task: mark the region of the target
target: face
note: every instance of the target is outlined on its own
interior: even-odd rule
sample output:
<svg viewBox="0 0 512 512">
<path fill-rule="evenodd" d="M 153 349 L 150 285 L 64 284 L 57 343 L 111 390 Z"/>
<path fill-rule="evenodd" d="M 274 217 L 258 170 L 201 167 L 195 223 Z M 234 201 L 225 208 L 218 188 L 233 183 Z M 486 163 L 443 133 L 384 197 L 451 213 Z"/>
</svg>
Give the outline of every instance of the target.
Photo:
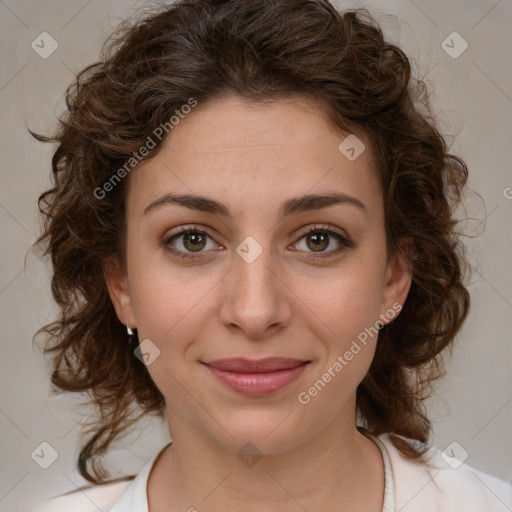
<svg viewBox="0 0 512 512">
<path fill-rule="evenodd" d="M 333 425 L 338 429 L 355 429 L 355 390 L 369 369 L 377 342 L 376 327 L 395 318 L 408 293 L 411 278 L 397 258 L 387 259 L 382 194 L 368 143 L 359 157 L 350 159 L 338 147 L 348 134 L 337 133 L 326 123 L 315 103 L 298 98 L 260 105 L 225 98 L 198 105 L 167 136 L 158 155 L 131 171 L 127 196 L 127 271 L 112 266 L 106 273 L 110 294 L 121 323 L 137 328 L 139 341 L 145 344 L 150 375 L 165 397 L 171 436 L 178 439 L 181 432 L 194 432 L 235 451 L 250 440 L 262 453 L 276 453 L 299 445 Z M 206 364 L 229 357 L 257 361 L 268 358 L 294 359 L 250 376 Z M 173 202 L 172 196 L 192 195 L 196 198 Z M 198 202 L 199 195 L 209 201 Z"/>
</svg>

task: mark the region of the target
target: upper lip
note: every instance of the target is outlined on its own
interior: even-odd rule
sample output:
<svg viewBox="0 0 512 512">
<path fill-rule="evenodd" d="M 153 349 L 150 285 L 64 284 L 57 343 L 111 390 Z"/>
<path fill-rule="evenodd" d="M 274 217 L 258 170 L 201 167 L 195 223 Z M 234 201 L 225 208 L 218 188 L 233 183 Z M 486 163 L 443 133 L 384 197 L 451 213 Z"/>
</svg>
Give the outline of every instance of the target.
<svg viewBox="0 0 512 512">
<path fill-rule="evenodd" d="M 275 357 L 268 358 L 257 360 L 250 360 L 243 358 L 228 358 L 205 362 L 209 366 L 222 370 L 240 373 L 265 373 L 285 369 L 294 368 L 310 361 L 289 358 Z"/>
</svg>

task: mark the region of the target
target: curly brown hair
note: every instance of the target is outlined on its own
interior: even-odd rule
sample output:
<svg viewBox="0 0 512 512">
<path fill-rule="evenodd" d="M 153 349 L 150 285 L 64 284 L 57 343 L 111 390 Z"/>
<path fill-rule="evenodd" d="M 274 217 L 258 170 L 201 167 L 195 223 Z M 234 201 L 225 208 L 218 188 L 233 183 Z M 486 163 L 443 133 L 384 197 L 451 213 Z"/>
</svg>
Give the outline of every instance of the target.
<svg viewBox="0 0 512 512">
<path fill-rule="evenodd" d="M 388 433 L 392 442 L 408 458 L 422 459 L 432 429 L 423 402 L 432 392 L 432 382 L 445 372 L 441 351 L 451 346 L 469 310 L 470 298 L 463 279 L 468 266 L 454 217 L 468 175 L 464 160 L 451 154 L 435 123 L 425 82 L 411 76 L 411 62 L 400 48 L 386 41 L 376 20 L 363 8 L 339 12 L 326 0 L 182 0 L 170 5 L 154 6 L 121 23 L 104 44 L 99 61 L 81 70 L 65 94 L 67 108 L 53 137 L 29 131 L 39 141 L 59 143 L 52 158 L 53 186 L 40 195 L 38 203 L 45 225 L 34 245 L 44 247 L 43 255 L 50 255 L 53 268 L 51 290 L 60 311 L 59 319 L 39 329 L 36 334 L 46 333 L 45 352 L 52 355 L 54 391 L 84 392 L 97 407 L 98 416 L 92 421 L 78 460 L 79 472 L 89 481 L 100 484 L 107 477 L 98 457 L 104 455 L 113 441 L 146 414 L 163 416 L 164 398 L 127 342 L 125 329 L 117 317 L 107 289 L 103 271 L 107 260 L 114 257 L 125 266 L 125 193 L 128 180 L 121 180 L 105 194 L 97 191 L 144 145 L 150 135 L 192 97 L 200 103 L 229 94 L 255 102 L 272 101 L 298 94 L 318 100 L 328 121 L 337 129 L 364 135 L 374 155 L 385 201 L 385 227 L 389 254 L 399 253 L 407 260 L 413 281 L 399 318 L 381 329 L 372 367 L 357 389 L 357 409 L 367 429 L 375 434 Z M 143 159 L 154 157 L 161 147 L 161 140 Z"/>
</svg>

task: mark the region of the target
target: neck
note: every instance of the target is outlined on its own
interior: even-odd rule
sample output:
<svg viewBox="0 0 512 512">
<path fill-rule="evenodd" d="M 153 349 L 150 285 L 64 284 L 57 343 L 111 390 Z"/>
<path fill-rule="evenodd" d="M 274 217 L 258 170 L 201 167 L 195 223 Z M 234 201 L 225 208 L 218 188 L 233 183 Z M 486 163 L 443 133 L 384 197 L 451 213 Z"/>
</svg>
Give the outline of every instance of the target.
<svg viewBox="0 0 512 512">
<path fill-rule="evenodd" d="M 222 445 L 192 426 L 181 422 L 178 415 L 170 412 L 173 417 L 172 426 L 172 445 L 165 450 L 152 469 L 148 483 L 148 499 L 151 512 L 171 512 L 177 510 L 192 511 L 198 510 L 213 512 L 229 510 L 295 512 L 301 508 L 307 510 L 381 512 L 383 504 L 384 472 L 382 457 L 379 448 L 355 428 L 355 417 L 352 425 L 341 419 L 336 419 L 317 435 L 284 452 L 242 457 L 239 452 Z"/>
</svg>

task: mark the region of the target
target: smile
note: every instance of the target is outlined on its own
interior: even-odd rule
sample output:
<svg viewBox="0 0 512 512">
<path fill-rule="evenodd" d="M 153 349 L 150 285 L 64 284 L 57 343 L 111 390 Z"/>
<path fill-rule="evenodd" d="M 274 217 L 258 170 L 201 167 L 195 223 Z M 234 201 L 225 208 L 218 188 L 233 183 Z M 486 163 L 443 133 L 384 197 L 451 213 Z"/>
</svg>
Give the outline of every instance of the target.
<svg viewBox="0 0 512 512">
<path fill-rule="evenodd" d="M 252 361 L 240 358 L 232 358 L 203 363 L 222 384 L 237 392 L 250 396 L 265 396 L 282 389 L 298 378 L 310 362 L 284 358 L 269 358 L 258 361 Z"/>
</svg>

